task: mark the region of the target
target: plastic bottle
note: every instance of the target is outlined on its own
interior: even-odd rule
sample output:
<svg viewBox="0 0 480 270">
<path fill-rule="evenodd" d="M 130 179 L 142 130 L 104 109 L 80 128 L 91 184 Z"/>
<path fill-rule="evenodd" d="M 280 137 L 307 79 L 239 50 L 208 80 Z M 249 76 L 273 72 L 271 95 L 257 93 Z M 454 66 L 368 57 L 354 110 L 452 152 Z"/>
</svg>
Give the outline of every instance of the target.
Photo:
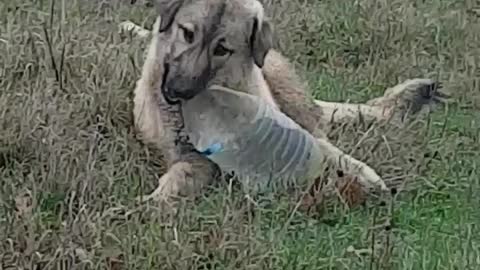
<svg viewBox="0 0 480 270">
<path fill-rule="evenodd" d="M 221 87 L 212 87 L 182 104 L 182 112 L 184 120 L 185 130 L 195 148 L 214 162 L 226 173 L 232 173 L 242 181 L 255 189 L 279 184 L 286 185 L 295 184 L 302 180 L 315 178 L 320 175 L 321 154 L 315 138 L 291 119 L 276 108 L 258 97 Z"/>
</svg>

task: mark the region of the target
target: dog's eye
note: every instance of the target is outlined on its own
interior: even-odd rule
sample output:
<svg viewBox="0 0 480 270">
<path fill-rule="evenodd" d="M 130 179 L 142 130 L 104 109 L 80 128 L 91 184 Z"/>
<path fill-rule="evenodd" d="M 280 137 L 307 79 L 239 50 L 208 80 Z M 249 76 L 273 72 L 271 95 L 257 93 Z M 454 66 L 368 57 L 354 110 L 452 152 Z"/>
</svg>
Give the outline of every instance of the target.
<svg viewBox="0 0 480 270">
<path fill-rule="evenodd" d="M 194 39 L 194 32 L 186 28 L 187 27 L 180 26 L 181 30 L 182 30 L 185 41 L 190 44 L 193 43 Z"/>
<path fill-rule="evenodd" d="M 228 54 L 231 54 L 232 52 L 232 51 L 226 48 L 220 43 L 215 47 L 214 51 L 214 55 L 217 56 L 224 56 Z"/>
</svg>

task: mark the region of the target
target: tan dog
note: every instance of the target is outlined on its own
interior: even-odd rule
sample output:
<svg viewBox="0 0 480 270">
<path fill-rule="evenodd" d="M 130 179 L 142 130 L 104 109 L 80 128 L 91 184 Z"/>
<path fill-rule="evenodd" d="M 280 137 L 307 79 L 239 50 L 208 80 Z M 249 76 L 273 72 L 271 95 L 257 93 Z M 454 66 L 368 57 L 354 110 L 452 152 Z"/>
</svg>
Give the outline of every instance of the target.
<svg viewBox="0 0 480 270">
<path fill-rule="evenodd" d="M 321 129 L 331 122 L 351 121 L 361 116 L 367 119 L 386 120 L 393 116 L 398 100 L 405 101 L 404 106 L 433 101 L 439 97 L 432 94 L 436 89 L 436 84 L 428 79 L 420 79 L 410 80 L 387 91 L 384 97 L 375 99 L 366 104 L 351 104 L 327 102 L 309 99 L 305 90 L 305 85 L 296 74 L 294 69 L 280 53 L 272 49 L 272 27 L 264 15 L 263 6 L 256 0 L 158 0 L 159 16 L 151 32 L 127 21 L 120 25 L 121 29 L 131 31 L 142 37 L 151 37 L 151 42 L 140 79 L 135 90 L 134 107 L 135 123 L 144 141 L 153 144 L 165 152 L 169 170 L 159 179 L 159 187 L 148 198 L 162 199 L 170 196 L 194 194 L 214 179 L 218 171 L 216 165 L 198 153 L 194 149 L 176 141 L 181 126 L 170 113 L 174 103 L 191 98 L 214 84 L 259 96 L 278 108 L 300 125 L 319 138 L 319 143 L 327 157 L 327 162 L 347 173 L 359 176 L 365 185 L 370 184 L 386 189 L 385 183 L 369 166 L 344 153 L 327 141 Z"/>
</svg>

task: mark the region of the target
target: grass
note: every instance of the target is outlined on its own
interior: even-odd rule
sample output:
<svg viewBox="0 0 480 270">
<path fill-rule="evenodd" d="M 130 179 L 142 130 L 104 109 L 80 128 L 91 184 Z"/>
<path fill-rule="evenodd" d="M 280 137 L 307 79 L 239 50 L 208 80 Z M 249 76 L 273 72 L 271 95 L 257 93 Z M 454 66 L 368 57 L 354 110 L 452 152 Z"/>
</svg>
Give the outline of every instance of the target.
<svg viewBox="0 0 480 270">
<path fill-rule="evenodd" d="M 432 76 L 442 81 L 455 100 L 444 109 L 440 108 L 406 131 L 380 127 L 357 149 L 354 142 L 367 131 L 346 127 L 331 133 L 341 148 L 368 162 L 386 177 L 408 176 L 410 191 L 401 193 L 383 205 L 375 200 L 363 208 L 349 210 L 336 201 L 312 212 L 295 211 L 295 199 L 280 194 L 261 200 L 257 206 L 246 203 L 240 192 L 230 192 L 223 185 L 194 202 L 186 202 L 175 215 L 164 214 L 154 207 L 134 204 L 133 197 L 152 190 L 163 169 L 158 155 L 135 140 L 131 116 L 131 95 L 141 67 L 144 43 L 118 37 L 116 25 L 123 20 L 152 23 L 155 13 L 141 6 L 130 6 L 129 1 L 65 1 L 64 9 L 59 1 L 7 1 L 0 2 L 0 205 L 0 269 L 406 269 L 480 269 L 480 179 L 480 48 L 480 11 L 474 1 L 443 0 L 274 1 L 267 8 L 275 17 L 281 50 L 295 62 L 308 80 L 313 94 L 322 99 L 364 101 L 373 96 L 381 95 L 384 89 L 408 78 Z"/>
</svg>

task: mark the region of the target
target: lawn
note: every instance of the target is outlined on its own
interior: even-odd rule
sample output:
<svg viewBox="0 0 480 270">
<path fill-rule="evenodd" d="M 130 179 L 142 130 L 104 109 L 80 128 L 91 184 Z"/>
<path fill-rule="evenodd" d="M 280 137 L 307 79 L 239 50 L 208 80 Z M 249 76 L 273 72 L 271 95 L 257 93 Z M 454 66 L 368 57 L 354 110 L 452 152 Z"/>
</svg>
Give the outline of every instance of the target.
<svg viewBox="0 0 480 270">
<path fill-rule="evenodd" d="M 0 269 L 327 269 L 480 269 L 480 99 L 480 8 L 474 0 L 345 0 L 289 0 L 265 1 L 276 25 L 279 49 L 293 60 L 309 83 L 312 95 L 330 101 L 363 101 L 382 94 L 385 88 L 409 78 L 429 77 L 438 79 L 452 96 L 452 101 L 404 128 L 362 125 L 337 127 L 328 134 L 342 149 L 372 165 L 384 178 L 405 180 L 405 189 L 390 199 L 369 201 L 366 206 L 349 209 L 336 199 L 306 210 L 299 206 L 297 199 L 280 193 L 261 198 L 254 204 L 248 202 L 239 190 L 219 185 L 194 202 L 184 202 L 175 214 L 166 213 L 154 205 L 139 205 L 134 198 L 155 188 L 157 178 L 163 171 L 160 155 L 137 141 L 132 125 L 132 92 L 143 62 L 144 41 L 120 37 L 116 26 L 126 19 L 150 27 L 155 17 L 154 11 L 142 5 L 118 0 L 107 1 L 3 0 L 0 6 Z"/>
</svg>

